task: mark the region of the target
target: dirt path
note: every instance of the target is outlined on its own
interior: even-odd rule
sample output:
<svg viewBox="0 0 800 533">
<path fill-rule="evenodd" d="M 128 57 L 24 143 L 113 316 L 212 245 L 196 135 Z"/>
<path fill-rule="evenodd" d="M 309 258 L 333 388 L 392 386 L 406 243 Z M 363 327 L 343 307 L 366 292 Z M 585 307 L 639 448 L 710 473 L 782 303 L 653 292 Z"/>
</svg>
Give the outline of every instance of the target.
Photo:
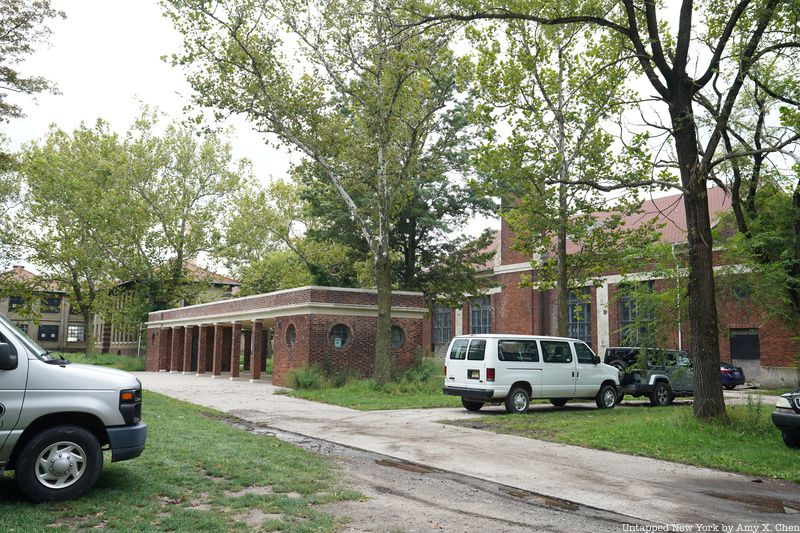
<svg viewBox="0 0 800 533">
<path fill-rule="evenodd" d="M 562 532 L 589 531 L 601 533 L 622 530 L 624 524 L 644 524 L 632 518 L 582 506 L 502 485 L 409 463 L 378 454 L 278 430 L 231 417 L 227 422 L 244 430 L 275 436 L 286 442 L 327 457 L 341 471 L 347 487 L 366 495 L 368 500 L 342 502 L 321 506 L 320 510 L 349 519 L 345 532 L 423 532 L 436 531 L 456 533 L 482 531 L 517 532 L 543 531 Z"/>
</svg>

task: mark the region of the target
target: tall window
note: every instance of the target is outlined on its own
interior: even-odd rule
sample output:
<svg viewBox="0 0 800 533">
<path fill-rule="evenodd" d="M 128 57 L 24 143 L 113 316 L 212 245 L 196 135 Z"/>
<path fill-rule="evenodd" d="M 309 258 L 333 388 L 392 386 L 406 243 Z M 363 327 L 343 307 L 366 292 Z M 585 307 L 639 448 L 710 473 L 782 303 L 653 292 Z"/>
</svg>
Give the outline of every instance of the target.
<svg viewBox="0 0 800 533">
<path fill-rule="evenodd" d="M 41 342 L 58 342 L 59 329 L 59 325 L 40 325 L 38 329 L 37 336 L 37 340 Z"/>
<path fill-rule="evenodd" d="M 436 304 L 434 308 L 433 317 L 433 340 L 434 344 L 444 344 L 449 343 L 452 337 L 451 311 L 445 304 Z"/>
<path fill-rule="evenodd" d="M 619 299 L 620 341 L 621 346 L 649 346 L 655 343 L 651 337 L 653 316 L 652 311 L 643 308 L 636 300 L 635 290 L 653 291 L 653 281 L 648 281 L 635 287 L 629 286 L 620 286 L 622 292 Z"/>
<path fill-rule="evenodd" d="M 61 305 L 61 297 L 46 297 L 41 299 L 41 311 L 44 313 L 59 313 Z"/>
<path fill-rule="evenodd" d="M 13 312 L 22 309 L 24 306 L 24 301 L 22 297 L 13 297 L 13 296 L 9 298 L 8 311 Z"/>
<path fill-rule="evenodd" d="M 490 331 L 490 300 L 488 296 L 475 298 L 470 301 L 470 334 L 488 334 Z"/>
<path fill-rule="evenodd" d="M 83 342 L 85 339 L 85 325 L 69 325 L 68 327 L 67 342 Z"/>
<path fill-rule="evenodd" d="M 576 291 L 570 291 L 568 297 L 568 336 L 579 339 L 591 345 L 591 317 L 590 312 L 591 308 L 590 299 L 590 289 L 587 287 Z"/>
</svg>

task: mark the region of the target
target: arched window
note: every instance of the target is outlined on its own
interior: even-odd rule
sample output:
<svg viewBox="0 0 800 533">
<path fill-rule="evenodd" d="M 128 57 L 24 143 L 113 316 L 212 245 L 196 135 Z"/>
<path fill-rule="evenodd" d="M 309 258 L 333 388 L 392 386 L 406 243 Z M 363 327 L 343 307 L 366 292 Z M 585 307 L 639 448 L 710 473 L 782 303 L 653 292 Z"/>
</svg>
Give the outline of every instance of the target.
<svg viewBox="0 0 800 533">
<path fill-rule="evenodd" d="M 349 333 L 349 329 L 346 325 L 340 324 L 335 324 L 331 329 L 329 334 L 329 338 L 331 345 L 335 348 L 343 348 L 347 343 L 350 337 Z"/>
<path fill-rule="evenodd" d="M 286 341 L 288 346 L 291 347 L 295 345 L 296 341 L 296 329 L 294 324 L 289 324 L 286 334 Z"/>
<path fill-rule="evenodd" d="M 391 331 L 391 340 L 392 348 L 396 349 L 400 348 L 403 344 L 405 335 L 403 329 L 398 326 L 392 326 Z"/>
</svg>

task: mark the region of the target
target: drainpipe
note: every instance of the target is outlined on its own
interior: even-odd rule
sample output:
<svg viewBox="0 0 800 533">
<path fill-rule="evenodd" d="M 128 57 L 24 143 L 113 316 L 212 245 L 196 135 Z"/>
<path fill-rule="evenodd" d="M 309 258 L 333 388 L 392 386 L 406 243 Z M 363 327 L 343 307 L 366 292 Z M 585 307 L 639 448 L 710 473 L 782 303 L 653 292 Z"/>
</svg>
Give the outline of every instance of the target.
<svg viewBox="0 0 800 533">
<path fill-rule="evenodd" d="M 675 252 L 675 248 L 677 243 L 672 243 L 671 249 L 673 258 L 675 261 L 676 282 L 677 286 L 676 297 L 676 305 L 678 320 L 677 324 L 678 330 L 677 329 L 678 339 L 678 350 L 682 350 L 682 326 L 680 314 L 680 272 L 679 263 Z"/>
</svg>

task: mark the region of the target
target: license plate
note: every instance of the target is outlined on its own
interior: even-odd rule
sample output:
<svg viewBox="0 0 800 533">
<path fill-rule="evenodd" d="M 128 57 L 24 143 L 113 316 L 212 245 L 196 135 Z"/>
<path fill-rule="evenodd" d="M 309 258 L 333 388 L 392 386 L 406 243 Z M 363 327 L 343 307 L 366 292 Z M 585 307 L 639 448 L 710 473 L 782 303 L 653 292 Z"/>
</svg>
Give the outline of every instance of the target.
<svg viewBox="0 0 800 533">
<path fill-rule="evenodd" d="M 476 369 L 472 369 L 468 370 L 468 378 L 471 379 L 479 379 L 480 377 L 480 371 Z"/>
</svg>

